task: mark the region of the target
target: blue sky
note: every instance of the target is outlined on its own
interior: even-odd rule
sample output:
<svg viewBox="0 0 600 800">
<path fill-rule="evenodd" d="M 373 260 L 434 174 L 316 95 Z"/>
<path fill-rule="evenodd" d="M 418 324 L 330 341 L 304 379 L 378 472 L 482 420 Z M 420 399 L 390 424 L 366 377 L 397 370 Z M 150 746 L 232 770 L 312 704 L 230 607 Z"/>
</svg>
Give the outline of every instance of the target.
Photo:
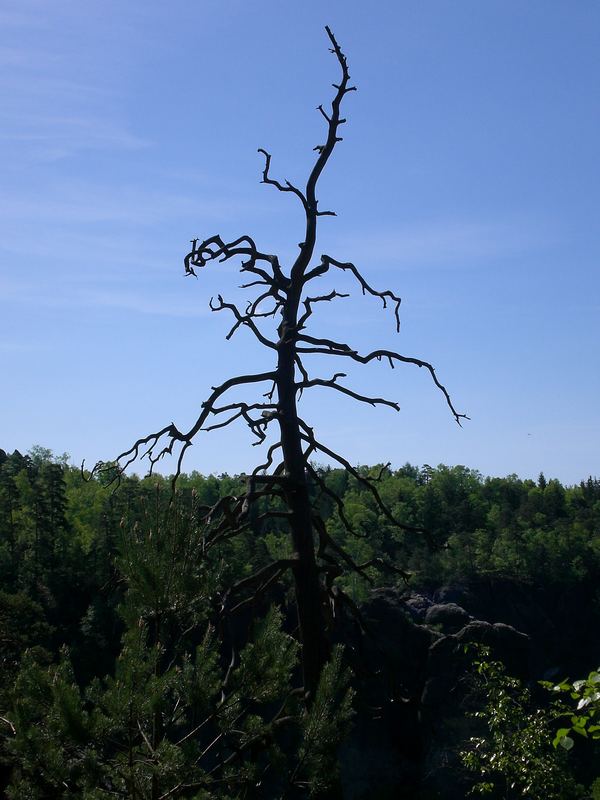
<svg viewBox="0 0 600 800">
<path fill-rule="evenodd" d="M 323 219 L 317 251 L 355 262 L 374 285 L 395 289 L 403 298 L 401 335 L 373 299 L 356 296 L 315 317 L 314 333 L 370 347 L 388 347 L 432 361 L 459 408 L 473 418 L 459 430 L 439 394 L 419 369 L 390 370 L 380 364 L 348 372 L 354 387 L 399 401 L 402 413 L 363 408 L 317 389 L 302 411 L 321 437 L 356 463 L 464 464 L 490 474 L 548 475 L 570 483 L 600 473 L 599 376 L 600 309 L 599 230 L 600 5 L 593 0 L 377 2 L 172 1 L 4 0 L 0 8 L 0 357 L 3 379 L 0 448 L 26 450 L 35 443 L 70 453 L 75 462 L 110 458 L 138 437 L 173 420 L 184 429 L 192 423 L 209 388 L 234 373 L 271 367 L 269 359 L 243 331 L 226 343 L 227 319 L 207 311 L 210 295 L 245 298 L 233 267 L 214 265 L 196 280 L 183 278 L 182 259 L 193 237 L 254 235 L 260 248 L 289 263 L 301 238 L 302 217 L 292 199 L 260 184 L 259 146 L 273 152 L 273 174 L 299 182 L 305 179 L 324 129 L 316 105 L 330 101 L 337 69 L 322 27 L 331 25 L 347 54 L 358 92 L 347 97 L 345 136 L 321 182 L 321 207 L 337 210 L 337 219 Z M 185 468 L 208 472 L 249 470 L 260 456 L 244 428 L 202 436 L 188 453 Z M 313 373 L 329 376 L 332 364 L 315 363 Z"/>
</svg>

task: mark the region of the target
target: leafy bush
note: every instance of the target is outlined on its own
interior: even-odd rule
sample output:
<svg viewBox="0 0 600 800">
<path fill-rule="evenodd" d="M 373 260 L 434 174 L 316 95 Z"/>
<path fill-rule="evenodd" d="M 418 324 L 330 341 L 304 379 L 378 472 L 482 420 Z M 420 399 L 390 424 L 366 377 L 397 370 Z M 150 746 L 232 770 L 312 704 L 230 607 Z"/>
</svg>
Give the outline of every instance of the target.
<svg viewBox="0 0 600 800">
<path fill-rule="evenodd" d="M 502 798 L 523 798 L 529 800 L 575 800 L 588 796 L 583 788 L 574 778 L 569 768 L 566 752 L 552 747 L 553 711 L 532 707 L 530 693 L 518 679 L 507 675 L 502 663 L 490 659 L 490 649 L 476 646 L 474 693 L 480 708 L 471 714 L 482 724 L 482 735 L 472 737 L 460 755 L 464 765 L 477 779 L 471 793 Z"/>
</svg>

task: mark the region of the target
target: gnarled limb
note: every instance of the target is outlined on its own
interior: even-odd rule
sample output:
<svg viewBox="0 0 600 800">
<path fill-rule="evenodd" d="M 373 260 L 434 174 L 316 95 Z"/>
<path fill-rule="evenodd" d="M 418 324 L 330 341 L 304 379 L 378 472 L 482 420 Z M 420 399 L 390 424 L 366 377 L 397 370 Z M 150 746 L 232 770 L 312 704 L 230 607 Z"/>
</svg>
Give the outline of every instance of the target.
<svg viewBox="0 0 600 800">
<path fill-rule="evenodd" d="M 224 612 L 235 613 L 254 601 L 274 582 L 286 571 L 297 566 L 297 558 L 290 558 L 288 559 L 280 559 L 260 569 L 251 575 L 238 581 L 226 592 L 222 602 L 222 607 Z M 237 602 L 234 606 L 228 608 L 229 598 L 252 587 L 256 587 L 250 596 L 241 601 Z"/>
<path fill-rule="evenodd" d="M 297 339 L 311 343 L 315 343 L 315 347 L 298 347 L 296 352 L 307 354 L 309 353 L 347 357 L 362 364 L 366 364 L 374 360 L 380 361 L 385 358 L 393 369 L 395 361 L 415 365 L 428 371 L 436 387 L 442 392 L 456 422 L 461 426 L 461 419 L 471 419 L 465 414 L 457 411 L 445 386 L 439 381 L 435 369 L 429 362 L 413 357 L 409 357 L 390 350 L 376 350 L 366 355 L 362 355 L 347 345 L 336 343 L 332 343 L 328 340 L 305 336 L 300 334 Z"/>
<path fill-rule="evenodd" d="M 394 305 L 394 313 L 396 324 L 396 331 L 400 332 L 400 320 L 399 311 L 402 299 L 390 290 L 379 291 L 371 287 L 354 264 L 350 262 L 341 262 L 327 255 L 321 255 L 321 264 L 316 267 L 304 276 L 305 283 L 328 272 L 330 267 L 334 267 L 343 271 L 348 271 L 352 273 L 359 284 L 363 295 L 368 294 L 380 298 L 384 309 L 387 308 L 387 304 L 388 298 Z"/>
<path fill-rule="evenodd" d="M 218 301 L 218 305 L 213 303 L 213 298 L 210 299 L 209 306 L 211 311 L 216 312 L 226 309 L 230 311 L 237 320 L 226 336 L 228 341 L 240 326 L 245 326 L 249 328 L 260 343 L 272 349 L 276 349 L 276 343 L 266 338 L 260 331 L 255 324 L 253 320 L 260 316 L 265 316 L 265 314 L 251 313 L 242 314 L 235 304 L 224 301 L 223 297 L 219 294 L 217 297 Z M 267 315 L 272 317 L 276 312 L 277 308 Z"/>
<path fill-rule="evenodd" d="M 338 515 L 346 531 L 356 538 L 367 538 L 367 534 L 361 534 L 356 531 L 349 521 L 346 515 L 344 502 L 339 495 L 330 489 L 312 465 L 307 462 L 307 470 L 319 487 L 322 493 L 331 498 L 335 503 Z M 317 446 L 310 445 L 307 452 L 311 452 L 315 450 Z"/>
<path fill-rule="evenodd" d="M 280 192 L 291 192 L 299 198 L 305 210 L 307 210 L 307 199 L 302 191 L 287 180 L 282 184 L 277 180 L 270 177 L 269 173 L 272 155 L 263 148 L 258 148 L 258 152 L 264 155 L 265 159 L 265 164 L 263 172 L 262 183 L 275 186 Z"/>
<path fill-rule="evenodd" d="M 427 529 L 420 527 L 407 525 L 396 519 L 382 499 L 372 479 L 370 480 L 361 475 L 345 458 L 320 442 L 315 438 L 313 430 L 304 421 L 299 420 L 300 426 L 303 432 L 303 439 L 313 447 L 315 451 L 319 451 L 326 455 L 338 463 L 363 486 L 368 489 L 374 498 L 378 507 L 385 517 L 395 526 L 403 530 L 422 534 L 429 539 L 431 534 Z"/>
<path fill-rule="evenodd" d="M 185 275 L 197 276 L 194 268 L 202 268 L 212 261 L 216 260 L 222 263 L 234 257 L 247 257 L 248 261 L 242 262 L 240 272 L 250 272 L 258 275 L 262 283 L 276 289 L 285 289 L 288 283 L 281 270 L 277 256 L 263 253 L 257 249 L 255 242 L 250 236 L 244 235 L 231 242 L 227 243 L 218 234 L 204 240 L 198 245 L 198 239 L 192 240 L 192 249 L 184 258 Z M 270 266 L 271 273 L 257 266 L 257 262 L 264 262 Z"/>
<path fill-rule="evenodd" d="M 338 378 L 345 377 L 345 373 L 336 373 L 330 380 L 320 379 L 305 380 L 296 384 L 297 389 L 302 390 L 319 386 L 332 389 L 348 396 L 356 400 L 370 405 L 374 407 L 377 405 L 384 405 L 392 408 L 397 411 L 401 411 L 399 405 L 395 402 L 381 398 L 370 397 L 357 393 L 352 390 L 337 383 Z"/>
<path fill-rule="evenodd" d="M 173 487 L 181 472 L 183 456 L 195 437 L 202 428 L 211 413 L 216 401 L 231 388 L 267 381 L 271 381 L 275 379 L 276 372 L 267 372 L 251 375 L 242 375 L 228 379 L 219 386 L 213 388 L 211 395 L 202 405 L 202 410 L 196 421 L 187 432 L 183 432 L 173 423 L 136 440 L 132 446 L 118 455 L 113 463 L 105 468 L 115 471 L 115 481 L 119 478 L 131 464 L 139 458 L 148 458 L 151 465 L 150 473 L 157 462 L 167 455 L 172 454 L 174 448 L 179 442 L 182 446 L 173 480 Z M 98 471 L 106 467 L 100 462 L 94 467 Z M 159 444 L 166 437 L 167 443 L 157 451 Z"/>
<path fill-rule="evenodd" d="M 307 321 L 313 312 L 312 306 L 316 303 L 321 302 L 330 302 L 336 298 L 345 298 L 349 296 L 348 294 L 340 293 L 334 290 L 328 294 L 314 297 L 308 297 L 303 300 L 303 304 L 305 307 L 305 312 L 298 321 L 297 328 L 299 331 L 303 329 Z"/>
</svg>

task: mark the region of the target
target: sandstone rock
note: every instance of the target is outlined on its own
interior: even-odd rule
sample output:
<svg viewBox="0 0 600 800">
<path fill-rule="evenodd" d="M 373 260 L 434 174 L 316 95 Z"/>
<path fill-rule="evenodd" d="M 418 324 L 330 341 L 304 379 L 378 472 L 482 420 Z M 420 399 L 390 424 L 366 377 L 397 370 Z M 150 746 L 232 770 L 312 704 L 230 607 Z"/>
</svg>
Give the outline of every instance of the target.
<svg viewBox="0 0 600 800">
<path fill-rule="evenodd" d="M 432 625 L 441 626 L 443 633 L 454 633 L 459 631 L 473 619 L 460 605 L 450 602 L 432 604 L 428 609 L 425 615 L 424 620 L 427 625 Z"/>
</svg>

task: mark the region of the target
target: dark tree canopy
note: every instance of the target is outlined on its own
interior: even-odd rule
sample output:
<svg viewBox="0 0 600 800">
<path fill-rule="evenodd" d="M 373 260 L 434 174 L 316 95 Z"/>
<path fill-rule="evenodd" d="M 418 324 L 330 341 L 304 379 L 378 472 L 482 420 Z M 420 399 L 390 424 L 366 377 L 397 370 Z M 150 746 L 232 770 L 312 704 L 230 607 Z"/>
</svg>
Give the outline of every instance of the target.
<svg viewBox="0 0 600 800">
<path fill-rule="evenodd" d="M 391 513 L 379 494 L 377 476 L 364 476 L 345 457 L 317 438 L 309 423 L 298 414 L 298 402 L 303 392 L 316 388 L 326 388 L 372 406 L 387 406 L 398 411 L 398 404 L 385 398 L 360 394 L 342 382 L 346 374 L 337 370 L 327 377 L 313 376 L 310 363 L 313 354 L 365 364 L 375 361 L 414 365 L 427 371 L 441 392 L 457 424 L 466 416 L 458 412 L 430 362 L 385 348 L 362 353 L 358 346 L 308 332 L 315 306 L 348 296 L 335 290 L 322 294 L 317 287 L 321 276 L 350 273 L 363 295 L 370 295 L 392 310 L 396 331 L 400 331 L 400 297 L 389 289 L 376 290 L 353 263 L 341 261 L 326 253 L 315 257 L 319 219 L 336 213 L 318 208 L 317 184 L 337 145 L 342 142 L 341 129 L 346 122 L 341 109 L 347 95 L 357 89 L 351 83 L 347 60 L 329 26 L 325 30 L 340 71 L 330 109 L 317 106 L 325 124 L 324 141 L 313 148 L 317 156 L 304 187 L 271 175 L 271 154 L 260 148 L 264 163 L 262 182 L 296 198 L 304 216 L 304 232 L 296 259 L 291 266 L 281 264 L 277 255 L 262 252 L 248 233 L 228 242 L 218 235 L 192 240 L 192 250 L 184 257 L 185 274 L 196 277 L 211 262 L 238 261 L 245 280 L 241 288 L 254 290 L 254 297 L 243 309 L 219 295 L 210 301 L 211 311 L 231 313 L 234 322 L 226 337 L 230 339 L 241 327 L 249 329 L 261 345 L 273 351 L 273 368 L 265 372 L 238 375 L 213 388 L 190 430 L 181 430 L 174 422 L 141 438 L 116 458 L 118 475 L 139 458 L 147 458 L 152 467 L 166 455 L 177 454 L 176 477 L 180 474 L 185 454 L 200 431 L 212 431 L 243 419 L 258 443 L 267 446 L 266 458 L 249 476 L 244 494 L 225 498 L 203 512 L 209 528 L 207 547 L 248 527 L 249 514 L 262 497 L 275 502 L 259 514 L 260 521 L 281 517 L 288 521 L 293 553 L 289 558 L 279 559 L 233 586 L 223 600 L 223 611 L 235 610 L 273 585 L 285 572 L 292 570 L 299 621 L 305 689 L 310 702 L 329 651 L 325 610 L 341 603 L 353 605 L 336 584 L 336 578 L 348 568 L 364 576 L 371 562 L 359 563 L 333 541 L 318 511 L 314 489 L 334 501 L 342 524 L 354 535 L 362 535 L 352 528 L 340 497 L 330 490 L 310 461 L 321 456 L 336 462 L 365 487 L 389 522 L 406 529 L 428 533 L 423 529 L 409 527 Z M 257 389 L 259 399 L 227 402 L 229 391 L 241 387 Z M 275 320 L 271 334 L 264 329 L 269 320 Z M 398 567 L 388 563 L 389 570 L 400 571 Z"/>
</svg>

